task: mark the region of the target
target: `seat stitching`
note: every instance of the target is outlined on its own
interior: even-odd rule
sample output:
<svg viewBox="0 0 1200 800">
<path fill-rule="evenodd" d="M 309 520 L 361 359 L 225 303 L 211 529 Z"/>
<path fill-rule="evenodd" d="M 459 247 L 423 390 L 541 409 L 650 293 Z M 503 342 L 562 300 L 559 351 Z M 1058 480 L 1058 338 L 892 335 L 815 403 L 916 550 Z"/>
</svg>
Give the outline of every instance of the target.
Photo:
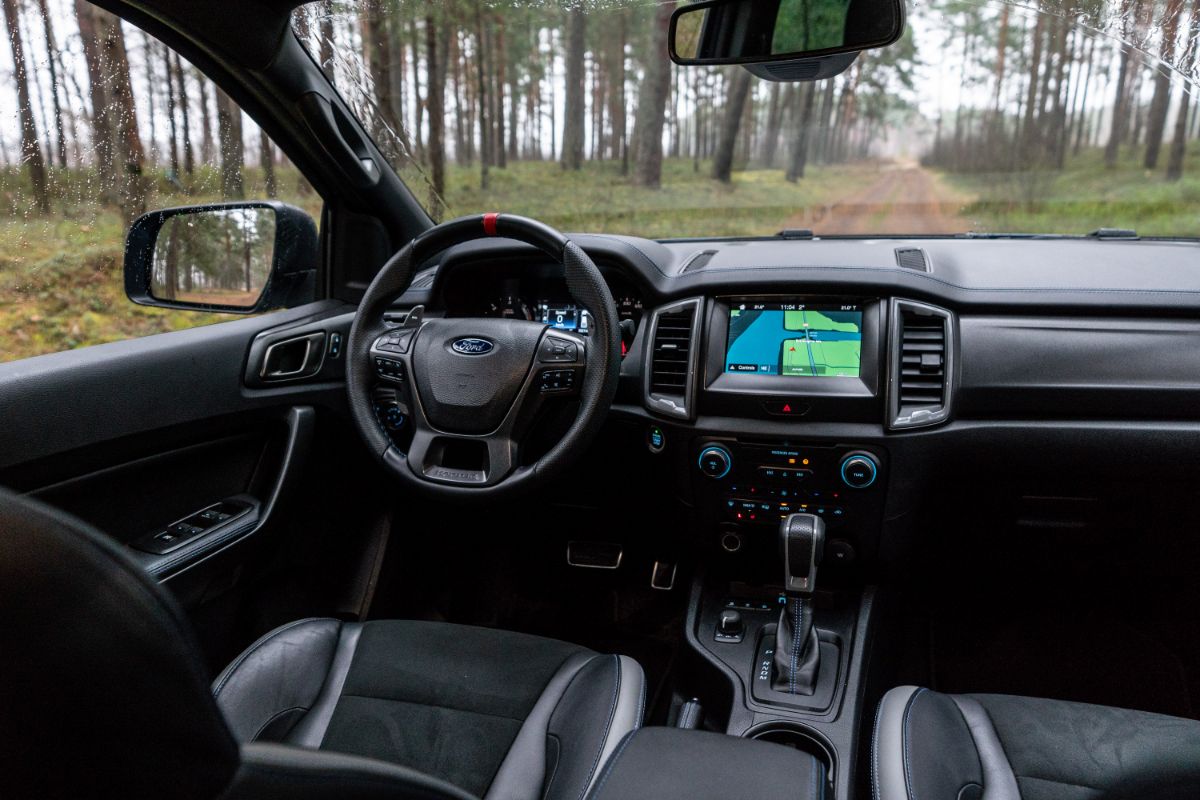
<svg viewBox="0 0 1200 800">
<path fill-rule="evenodd" d="M 608 763 L 598 783 L 592 796 L 591 800 L 599 800 L 602 789 L 613 772 L 620 759 L 620 757 L 630 741 L 634 738 L 636 731 L 630 731 L 624 738 Z"/>
<path fill-rule="evenodd" d="M 922 688 L 916 691 L 909 700 L 904 711 L 902 723 L 902 738 L 905 779 L 905 791 L 910 800 L 916 799 L 911 787 L 912 783 L 908 744 L 909 740 L 908 731 L 911 712 L 917 698 L 923 694 L 926 690 Z"/>
<path fill-rule="evenodd" d="M 552 723 L 554 714 L 557 713 L 558 707 L 570 692 L 576 681 L 592 662 L 601 657 L 600 655 L 593 655 L 576 669 L 570 680 L 559 697 L 548 724 Z M 553 782 L 557 776 L 557 768 L 546 784 L 543 797 L 549 797 Z M 548 735 L 555 735 L 550 733 L 548 729 Z"/>
<path fill-rule="evenodd" d="M 513 721 L 523 723 L 524 719 L 507 715 L 443 704 L 405 699 L 400 699 L 352 693 L 342 693 L 339 699 L 352 698 L 435 708 Z"/>
<path fill-rule="evenodd" d="M 883 697 L 877 705 L 877 710 L 872 741 L 872 795 L 875 800 L 880 800 L 881 794 L 881 790 L 879 784 L 879 749 L 880 727 L 883 705 Z"/>
<path fill-rule="evenodd" d="M 251 742 L 256 741 L 265 729 L 275 720 L 285 714 L 295 711 L 303 711 L 307 712 L 310 708 L 301 706 L 293 706 L 293 707 L 281 710 L 272 715 L 258 728 L 250 738 Z"/>
<path fill-rule="evenodd" d="M 613 655 L 617 673 L 608 719 L 592 765 L 579 795 L 579 800 L 583 800 L 587 793 L 600 762 L 615 716 L 621 683 L 621 665 L 619 656 Z"/>
<path fill-rule="evenodd" d="M 562 746 L 561 741 L 557 735 L 547 732 L 547 739 L 553 739 L 556 743 L 556 747 L 554 764 L 542 795 L 543 800 L 549 796 L 549 792 L 562 762 Z"/>
<path fill-rule="evenodd" d="M 635 721 L 634 730 L 642 727 L 646 701 L 647 699 L 647 683 L 644 676 L 643 677 L 640 695 L 638 713 Z"/>
<path fill-rule="evenodd" d="M 238 669 L 248 658 L 277 636 L 303 624 L 321 620 L 326 618 L 313 617 L 295 621 L 269 632 L 257 640 L 232 663 L 221 677 L 213 691 L 214 698 L 218 698 L 222 690 Z M 339 632 L 341 627 L 339 622 Z"/>
</svg>

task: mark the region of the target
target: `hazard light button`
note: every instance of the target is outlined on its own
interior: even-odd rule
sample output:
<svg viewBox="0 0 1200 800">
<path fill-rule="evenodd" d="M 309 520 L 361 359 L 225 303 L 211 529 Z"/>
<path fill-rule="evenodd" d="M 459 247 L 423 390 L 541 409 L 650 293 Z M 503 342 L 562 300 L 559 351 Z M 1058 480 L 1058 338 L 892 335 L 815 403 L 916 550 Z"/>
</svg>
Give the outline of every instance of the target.
<svg viewBox="0 0 1200 800">
<path fill-rule="evenodd" d="M 795 417 L 802 416 L 809 411 L 810 406 L 804 402 L 781 400 L 764 401 L 764 408 L 767 413 L 774 416 L 788 416 Z"/>
</svg>

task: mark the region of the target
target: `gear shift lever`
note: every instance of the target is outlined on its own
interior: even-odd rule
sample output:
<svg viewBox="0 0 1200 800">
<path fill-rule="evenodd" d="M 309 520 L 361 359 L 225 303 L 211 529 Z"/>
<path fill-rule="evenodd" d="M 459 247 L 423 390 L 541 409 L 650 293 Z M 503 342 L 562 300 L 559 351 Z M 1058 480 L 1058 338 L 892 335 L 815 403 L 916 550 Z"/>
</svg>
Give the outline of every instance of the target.
<svg viewBox="0 0 1200 800">
<path fill-rule="evenodd" d="M 784 564 L 784 584 L 787 603 L 781 611 L 776 633 L 772 686 L 773 690 L 795 694 L 810 694 L 814 691 L 819 659 L 819 641 L 813 622 L 809 598 L 814 590 L 818 566 L 823 553 L 825 535 L 823 519 L 812 514 L 790 514 L 780 524 L 780 546 Z"/>
</svg>

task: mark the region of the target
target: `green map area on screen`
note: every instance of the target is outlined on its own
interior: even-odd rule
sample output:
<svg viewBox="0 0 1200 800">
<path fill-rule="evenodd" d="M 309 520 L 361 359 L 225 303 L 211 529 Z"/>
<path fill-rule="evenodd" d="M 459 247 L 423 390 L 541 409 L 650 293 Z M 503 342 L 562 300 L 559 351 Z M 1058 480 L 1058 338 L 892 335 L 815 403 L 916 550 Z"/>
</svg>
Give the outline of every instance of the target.
<svg viewBox="0 0 1200 800">
<path fill-rule="evenodd" d="M 857 310 L 801 309 L 748 309 L 735 308 L 730 310 L 730 326 L 725 371 L 733 373 L 749 373 L 803 377 L 859 377 L 860 363 L 862 312 Z"/>
</svg>

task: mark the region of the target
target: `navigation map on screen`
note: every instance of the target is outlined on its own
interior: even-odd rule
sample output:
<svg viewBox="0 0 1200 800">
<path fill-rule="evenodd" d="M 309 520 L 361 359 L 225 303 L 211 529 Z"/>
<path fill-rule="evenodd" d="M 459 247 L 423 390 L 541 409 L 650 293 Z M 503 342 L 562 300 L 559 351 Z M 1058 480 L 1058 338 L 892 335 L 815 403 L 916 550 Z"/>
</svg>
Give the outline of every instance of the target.
<svg viewBox="0 0 1200 800">
<path fill-rule="evenodd" d="M 804 377 L 860 377 L 861 330 L 863 315 L 860 306 L 848 304 L 829 306 L 785 302 L 775 303 L 750 302 L 734 304 L 730 312 L 725 372 Z"/>
</svg>

